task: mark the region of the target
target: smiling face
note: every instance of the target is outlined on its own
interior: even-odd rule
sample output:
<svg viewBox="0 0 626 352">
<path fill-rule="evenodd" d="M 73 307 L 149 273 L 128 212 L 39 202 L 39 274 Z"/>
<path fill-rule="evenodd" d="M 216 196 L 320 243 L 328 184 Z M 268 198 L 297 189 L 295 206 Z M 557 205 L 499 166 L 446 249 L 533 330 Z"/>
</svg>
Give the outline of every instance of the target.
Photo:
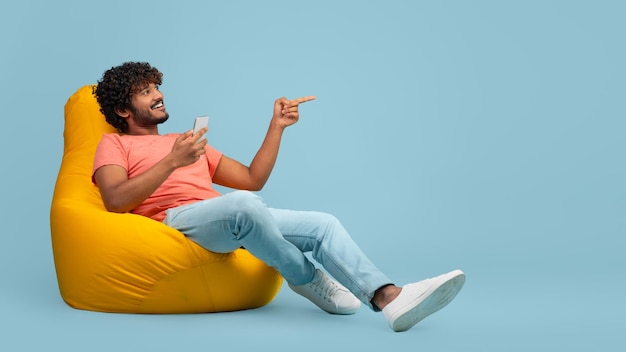
<svg viewBox="0 0 626 352">
<path fill-rule="evenodd" d="M 106 121 L 117 129 L 119 133 L 142 134 L 152 134 L 157 133 L 157 125 L 167 120 L 168 116 L 163 105 L 163 95 L 159 92 L 158 88 L 162 81 L 163 74 L 157 69 L 146 62 L 127 62 L 105 71 L 94 92 Z"/>
<path fill-rule="evenodd" d="M 133 121 L 129 121 L 129 127 L 142 128 L 149 128 L 165 122 L 169 117 L 164 105 L 163 94 L 159 91 L 159 86 L 153 83 L 152 83 L 139 87 L 132 95 L 128 119 Z"/>
</svg>

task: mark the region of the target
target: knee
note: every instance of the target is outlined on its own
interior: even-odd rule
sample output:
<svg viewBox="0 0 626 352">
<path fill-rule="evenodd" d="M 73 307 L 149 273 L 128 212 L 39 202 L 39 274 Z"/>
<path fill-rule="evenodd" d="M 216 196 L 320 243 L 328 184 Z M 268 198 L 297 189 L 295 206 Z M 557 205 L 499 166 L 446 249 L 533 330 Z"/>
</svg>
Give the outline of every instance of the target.
<svg viewBox="0 0 626 352">
<path fill-rule="evenodd" d="M 317 218 L 317 222 L 321 228 L 324 228 L 326 233 L 333 234 L 344 231 L 343 227 L 340 221 L 333 215 L 328 213 L 320 212 L 315 212 L 315 217 Z"/>
<path fill-rule="evenodd" d="M 238 190 L 230 193 L 227 195 L 230 199 L 230 203 L 234 210 L 238 213 L 245 216 L 256 216 L 259 212 L 266 211 L 266 206 L 263 201 L 261 197 L 254 193 L 249 191 L 242 190 Z"/>
<path fill-rule="evenodd" d="M 226 194 L 225 197 L 229 198 L 232 201 L 236 203 L 243 203 L 243 204 L 256 201 L 262 201 L 260 196 L 250 191 L 244 190 L 237 190 Z"/>
</svg>

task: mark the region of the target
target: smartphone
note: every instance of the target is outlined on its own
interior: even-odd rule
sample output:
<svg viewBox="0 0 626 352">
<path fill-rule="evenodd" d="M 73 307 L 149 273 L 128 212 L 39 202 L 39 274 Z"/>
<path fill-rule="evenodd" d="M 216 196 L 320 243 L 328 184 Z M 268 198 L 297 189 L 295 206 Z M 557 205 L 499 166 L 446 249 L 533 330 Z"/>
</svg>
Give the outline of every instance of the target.
<svg viewBox="0 0 626 352">
<path fill-rule="evenodd" d="M 199 116 L 195 118 L 195 119 L 193 127 L 193 133 L 194 135 L 201 129 L 205 127 L 208 127 L 208 121 L 209 117 L 207 116 Z"/>
</svg>

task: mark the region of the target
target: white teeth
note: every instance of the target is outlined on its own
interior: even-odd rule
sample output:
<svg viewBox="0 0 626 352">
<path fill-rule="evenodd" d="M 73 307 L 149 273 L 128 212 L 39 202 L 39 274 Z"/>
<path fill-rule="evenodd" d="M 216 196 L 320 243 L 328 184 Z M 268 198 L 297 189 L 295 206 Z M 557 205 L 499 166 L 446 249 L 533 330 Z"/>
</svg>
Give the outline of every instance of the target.
<svg viewBox="0 0 626 352">
<path fill-rule="evenodd" d="M 159 108 L 163 106 L 163 103 L 161 102 L 157 104 L 152 107 L 154 109 Z"/>
</svg>

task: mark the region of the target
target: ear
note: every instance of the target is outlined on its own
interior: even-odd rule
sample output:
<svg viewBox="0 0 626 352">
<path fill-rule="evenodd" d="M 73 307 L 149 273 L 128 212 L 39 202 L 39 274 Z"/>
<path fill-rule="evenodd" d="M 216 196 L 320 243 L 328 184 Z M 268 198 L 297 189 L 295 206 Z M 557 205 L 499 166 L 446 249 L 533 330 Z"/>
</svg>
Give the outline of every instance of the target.
<svg viewBox="0 0 626 352">
<path fill-rule="evenodd" d="M 127 119 L 129 118 L 131 113 L 129 109 L 125 108 L 123 109 L 115 109 L 115 112 L 121 117 L 125 119 Z"/>
</svg>

